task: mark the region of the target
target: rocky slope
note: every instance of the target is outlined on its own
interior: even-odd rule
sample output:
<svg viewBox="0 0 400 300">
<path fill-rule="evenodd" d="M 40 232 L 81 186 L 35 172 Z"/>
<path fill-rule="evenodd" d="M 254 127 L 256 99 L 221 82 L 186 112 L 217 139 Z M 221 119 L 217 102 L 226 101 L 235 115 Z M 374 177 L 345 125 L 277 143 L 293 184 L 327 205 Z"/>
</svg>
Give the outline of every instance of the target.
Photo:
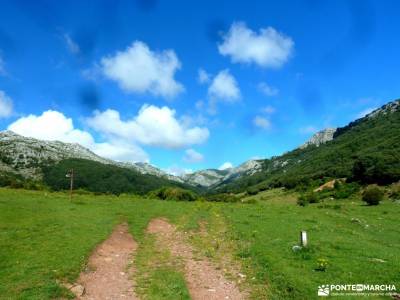
<svg viewBox="0 0 400 300">
<path fill-rule="evenodd" d="M 126 163 L 118 162 L 101 157 L 84 147 L 76 143 L 65 143 L 58 141 L 45 141 L 22 136 L 10 131 L 2 131 L 0 134 L 0 170 L 12 172 L 20 174 L 26 177 L 40 177 L 41 173 L 40 166 L 44 164 L 53 163 L 70 158 L 77 158 L 90 160 L 106 164 L 110 164 L 135 170 L 143 174 L 148 174 L 163 177 L 177 181 L 182 182 L 180 178 L 170 175 L 151 165 L 146 163 Z"/>
<path fill-rule="evenodd" d="M 372 118 L 377 116 L 380 114 L 385 114 L 392 113 L 398 111 L 400 111 L 400 99 L 388 103 L 366 115 L 365 118 Z"/>
<path fill-rule="evenodd" d="M 300 146 L 300 149 L 303 149 L 311 145 L 320 146 L 320 145 L 332 140 L 337 129 L 335 128 L 327 128 L 316 133 L 306 142 L 304 144 Z"/>
<path fill-rule="evenodd" d="M 164 178 L 178 182 L 200 187 L 210 187 L 225 181 L 231 181 L 244 176 L 249 176 L 261 170 L 263 164 L 257 160 L 250 160 L 237 167 L 224 170 L 210 169 L 198 171 L 190 174 L 186 174 L 179 177 L 171 175 L 147 163 L 134 163 L 118 162 L 98 156 L 88 149 L 76 143 L 65 143 L 58 141 L 45 141 L 22 136 L 10 131 L 2 131 L 0 134 L 0 170 L 21 174 L 25 177 L 37 178 L 41 178 L 41 166 L 58 162 L 65 159 L 74 158 L 85 159 L 105 164 L 109 164 L 135 170 L 143 174 L 149 174 Z"/>
<path fill-rule="evenodd" d="M 207 170 L 202 170 L 187 174 L 182 175 L 181 177 L 184 181 L 185 182 L 191 185 L 197 186 L 208 187 L 218 183 L 227 175 L 229 174 L 229 170 L 205 169 Z"/>
<path fill-rule="evenodd" d="M 214 169 L 210 169 L 198 171 L 190 174 L 186 174 L 181 177 L 185 183 L 196 186 L 207 187 L 211 187 L 219 184 L 225 181 L 231 181 L 239 178 L 242 176 L 251 176 L 257 172 L 262 170 L 262 160 L 250 160 L 235 168 L 231 168 L 223 170 Z"/>
<path fill-rule="evenodd" d="M 320 131 L 314 134 L 309 140 L 298 148 L 303 149 L 310 145 L 314 145 L 318 146 L 332 140 L 340 134 L 343 130 L 355 125 L 367 119 L 372 119 L 380 115 L 384 115 L 395 112 L 400 110 L 400 100 L 397 100 L 390 102 L 375 110 L 363 117 L 356 120 L 352 122 L 347 126 L 340 128 L 328 128 Z"/>
</svg>

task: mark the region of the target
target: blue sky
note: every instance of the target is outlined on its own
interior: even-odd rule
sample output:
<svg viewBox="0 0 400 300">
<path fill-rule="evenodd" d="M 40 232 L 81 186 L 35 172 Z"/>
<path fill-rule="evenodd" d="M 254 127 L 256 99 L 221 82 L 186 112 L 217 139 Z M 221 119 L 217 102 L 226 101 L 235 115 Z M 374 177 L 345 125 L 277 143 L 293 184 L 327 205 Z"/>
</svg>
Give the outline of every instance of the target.
<svg viewBox="0 0 400 300">
<path fill-rule="evenodd" d="M 124 161 L 147 161 L 163 169 L 176 172 L 218 167 L 227 162 L 235 166 L 251 158 L 278 155 L 299 146 L 316 131 L 324 128 L 341 126 L 369 111 L 399 96 L 398 79 L 400 44 L 398 19 L 400 5 L 398 1 L 168 1 L 164 0 L 116 1 L 3 1 L 0 10 L 0 129 L 11 129 L 26 136 L 80 143 L 101 155 Z"/>
</svg>

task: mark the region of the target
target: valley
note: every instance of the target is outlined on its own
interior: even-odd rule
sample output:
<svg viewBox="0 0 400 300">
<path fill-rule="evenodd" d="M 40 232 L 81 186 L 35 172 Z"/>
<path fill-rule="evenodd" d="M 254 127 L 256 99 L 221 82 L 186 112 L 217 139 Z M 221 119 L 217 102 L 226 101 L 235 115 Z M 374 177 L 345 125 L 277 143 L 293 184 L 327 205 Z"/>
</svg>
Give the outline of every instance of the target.
<svg viewBox="0 0 400 300">
<path fill-rule="evenodd" d="M 101 299 L 110 293 L 124 299 L 314 299 L 321 284 L 385 283 L 399 286 L 400 250 L 398 219 L 400 211 L 400 156 L 400 105 L 397 99 L 342 128 L 319 132 L 300 147 L 276 157 L 247 161 L 235 168 L 202 170 L 176 177 L 145 163 L 122 163 L 106 159 L 77 144 L 44 141 L 23 137 L 8 131 L 0 133 L 0 156 L 1 160 L 0 189 L 0 295 L 12 299 L 90 299 Z M 299 237 L 300 230 L 308 234 L 308 246 L 302 246 Z M 65 178 L 70 170 L 74 170 L 73 193 L 70 198 L 70 178 Z M 109 282 L 108 288 L 100 282 Z"/>
<path fill-rule="evenodd" d="M 400 300 L 400 148 L 399 29 L 400 1 L 355 0 L 333 1 L 297 0 L 209 1 L 123 0 L 70 1 L 60 0 L 2 0 L 0 4 L 0 300 L 252 300 L 375 299 Z"/>
<path fill-rule="evenodd" d="M 217 270 L 222 270 L 225 278 L 233 282 L 252 299 L 315 299 L 319 284 L 363 283 L 383 282 L 399 285 L 400 248 L 398 220 L 400 205 L 390 200 L 383 201 L 379 206 L 371 207 L 365 206 L 357 195 L 345 200 L 333 200 L 304 207 L 296 205 L 296 193 L 275 189 L 249 197 L 252 203 L 220 203 L 163 201 L 147 199 L 130 195 L 112 196 L 76 195 L 71 203 L 67 194 L 36 191 L 26 191 L 2 188 L 0 192 L 0 258 L 0 293 L 4 299 L 36 299 L 73 298 L 73 294 L 65 287 L 65 283 L 75 283 L 81 271 L 85 270 L 89 256 L 98 244 L 105 240 L 117 225 L 126 222 L 133 237 L 138 244 L 134 256 L 135 275 L 131 277 L 135 292 L 141 299 L 190 299 L 183 263 L 185 256 L 179 252 L 172 256 L 169 246 L 157 247 L 155 238 L 146 229 L 151 221 L 161 217 L 175 225 L 185 242 L 191 245 L 198 261 L 209 260 Z M 296 253 L 292 248 L 300 243 L 298 237 L 300 230 L 306 230 L 309 237 L 309 247 Z M 320 259 L 327 260 L 326 270 L 318 270 Z M 213 287 L 208 287 L 209 293 L 213 294 Z"/>
</svg>

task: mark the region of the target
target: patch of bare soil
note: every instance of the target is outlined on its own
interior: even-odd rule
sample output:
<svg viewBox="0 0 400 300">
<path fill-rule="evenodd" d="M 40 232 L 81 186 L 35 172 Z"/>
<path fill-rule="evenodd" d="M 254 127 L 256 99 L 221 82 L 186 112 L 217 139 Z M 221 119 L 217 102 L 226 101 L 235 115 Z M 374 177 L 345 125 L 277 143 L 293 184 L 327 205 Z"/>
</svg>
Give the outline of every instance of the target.
<svg viewBox="0 0 400 300">
<path fill-rule="evenodd" d="M 89 260 L 87 271 L 82 272 L 78 280 L 78 284 L 73 286 L 70 290 L 76 294 L 78 300 L 100 300 L 137 299 L 134 292 L 132 277 L 134 272 L 133 267 L 133 254 L 137 247 L 137 244 L 129 233 L 127 224 L 120 224 L 114 230 L 108 239 L 98 246 L 91 256 Z"/>
<path fill-rule="evenodd" d="M 192 247 L 186 242 L 184 237 L 181 232 L 177 231 L 175 227 L 163 219 L 153 219 L 148 226 L 148 232 L 152 234 L 156 234 L 157 240 L 161 247 L 168 247 L 173 255 L 182 258 L 184 266 L 185 277 L 191 297 L 195 300 L 213 299 L 217 300 L 224 299 L 245 299 L 246 297 L 238 288 L 235 283 L 227 280 L 223 275 L 222 271 L 215 268 L 209 260 L 205 258 L 200 259 L 194 255 Z"/>
</svg>

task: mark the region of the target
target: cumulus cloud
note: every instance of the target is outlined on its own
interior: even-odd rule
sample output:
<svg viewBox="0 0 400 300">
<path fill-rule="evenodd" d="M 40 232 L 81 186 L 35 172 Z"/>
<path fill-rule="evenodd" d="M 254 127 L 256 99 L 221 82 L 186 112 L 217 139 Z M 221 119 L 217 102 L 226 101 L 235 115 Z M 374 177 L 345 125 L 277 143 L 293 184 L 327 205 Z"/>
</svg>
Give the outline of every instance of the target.
<svg viewBox="0 0 400 300">
<path fill-rule="evenodd" d="M 233 164 L 230 162 L 226 162 L 222 164 L 218 169 L 220 170 L 224 170 L 228 169 L 233 168 Z"/>
<path fill-rule="evenodd" d="M 279 91 L 279 90 L 271 86 L 264 82 L 262 82 L 258 84 L 258 88 L 260 92 L 267 96 L 274 96 L 278 95 Z"/>
<path fill-rule="evenodd" d="M 144 43 L 140 41 L 136 41 L 124 51 L 118 51 L 115 55 L 102 58 L 101 63 L 101 68 L 104 75 L 108 78 L 117 82 L 121 88 L 128 92 L 143 93 L 149 93 L 158 96 L 169 98 L 175 97 L 184 90 L 183 85 L 175 80 L 175 72 L 180 69 L 181 64 L 173 50 L 166 50 L 159 52 L 154 52 Z"/>
<path fill-rule="evenodd" d="M 285 64 L 293 51 L 294 43 L 292 39 L 271 27 L 261 28 L 258 33 L 248 28 L 244 22 L 234 22 L 231 26 L 228 32 L 223 35 L 223 42 L 217 46 L 220 53 L 225 56 L 230 56 L 233 63 L 254 63 L 262 67 L 278 68 Z"/>
<path fill-rule="evenodd" d="M 196 163 L 200 162 L 204 160 L 204 156 L 200 153 L 196 151 L 193 149 L 189 149 L 185 151 L 185 156 L 184 154 L 183 160 L 188 163 Z"/>
<path fill-rule="evenodd" d="M 208 89 L 208 94 L 210 98 L 228 102 L 234 102 L 240 98 L 240 90 L 238 84 L 236 80 L 230 73 L 228 69 L 226 69 L 219 72 L 213 79 Z"/>
<path fill-rule="evenodd" d="M 78 44 L 71 38 L 69 34 L 64 34 L 64 40 L 66 44 L 68 50 L 73 54 L 79 54 L 80 52 L 80 48 Z"/>
<path fill-rule="evenodd" d="M 66 117 L 61 113 L 53 110 L 49 110 L 42 113 L 42 115 L 38 116 L 32 114 L 28 116 L 20 118 L 10 125 L 9 125 L 8 129 L 25 136 L 46 140 L 59 140 L 65 142 L 78 142 L 87 147 L 93 143 L 93 137 L 88 133 L 74 128 L 72 119 Z"/>
<path fill-rule="evenodd" d="M 230 73 L 229 69 L 221 70 L 218 74 L 213 77 L 209 74 L 204 71 L 205 70 L 200 69 L 199 74 L 199 82 L 205 83 L 209 83 L 207 94 L 208 94 L 208 106 L 204 101 L 200 100 L 195 103 L 196 110 L 201 110 L 205 109 L 209 114 L 213 115 L 217 113 L 217 103 L 220 102 L 232 103 L 237 101 L 241 98 L 241 94 L 239 86 L 234 76 Z"/>
<path fill-rule="evenodd" d="M 22 117 L 8 126 L 8 129 L 24 136 L 47 140 L 56 140 L 71 143 L 78 143 L 88 148 L 98 155 L 108 158 L 121 161 L 128 161 L 132 162 L 149 160 L 147 154 L 139 147 L 131 143 L 129 144 L 116 139 L 101 143 L 97 143 L 89 132 L 84 131 L 74 128 L 72 119 L 57 111 L 49 110 L 39 115 L 31 115 L 24 117 Z"/>
<path fill-rule="evenodd" d="M 0 118 L 3 118 L 8 117 L 12 114 L 13 110 L 13 103 L 12 99 L 8 96 L 7 96 L 5 92 L 0 90 Z"/>
<path fill-rule="evenodd" d="M 260 116 L 255 116 L 253 120 L 253 125 L 259 128 L 264 129 L 269 129 L 271 127 L 271 123 L 270 122 L 267 118 Z"/>
<path fill-rule="evenodd" d="M 140 144 L 172 149 L 177 148 L 181 148 L 190 145 L 203 143 L 208 139 L 209 135 L 208 129 L 203 127 L 188 127 L 177 119 L 175 110 L 165 107 L 158 107 L 151 105 L 144 105 L 135 117 L 124 121 L 121 118 L 119 112 L 111 109 L 102 112 L 96 111 L 93 117 L 87 119 L 88 125 L 95 130 L 105 135 L 115 138 L 134 141 Z"/>
<path fill-rule="evenodd" d="M 97 154 L 103 157 L 106 157 L 110 159 L 118 161 L 131 162 L 149 162 L 149 157 L 147 153 L 139 146 L 135 144 L 127 142 L 122 140 L 115 139 L 108 142 L 100 143 L 95 143 L 91 149 Z"/>
<path fill-rule="evenodd" d="M 205 71 L 204 69 L 200 68 L 198 71 L 198 82 L 201 84 L 208 83 L 210 80 L 210 74 Z"/>
</svg>

